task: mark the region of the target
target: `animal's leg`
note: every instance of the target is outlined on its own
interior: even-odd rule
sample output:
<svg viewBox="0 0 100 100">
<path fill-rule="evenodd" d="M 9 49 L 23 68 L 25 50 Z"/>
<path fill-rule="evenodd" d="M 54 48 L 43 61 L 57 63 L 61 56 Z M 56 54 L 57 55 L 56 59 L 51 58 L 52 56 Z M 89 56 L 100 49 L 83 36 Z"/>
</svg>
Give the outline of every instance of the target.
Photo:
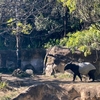
<svg viewBox="0 0 100 100">
<path fill-rule="evenodd" d="M 74 72 L 73 81 L 75 81 L 76 75 Z"/>
<path fill-rule="evenodd" d="M 78 74 L 77 74 L 81 81 L 82 81 L 82 78 L 79 72 Z"/>
<path fill-rule="evenodd" d="M 52 68 L 54 76 L 56 79 L 56 75 L 54 74 L 56 74 L 57 66 L 56 64 L 52 64 Z"/>
<path fill-rule="evenodd" d="M 91 70 L 90 72 L 89 70 L 88 76 L 89 74 L 89 79 L 92 79 L 93 82 L 95 79 L 95 75 L 94 75 L 96 70 Z"/>
<path fill-rule="evenodd" d="M 52 70 L 54 71 L 54 76 L 56 79 L 56 74 L 55 76 L 56 72 L 56 69 Z"/>
</svg>

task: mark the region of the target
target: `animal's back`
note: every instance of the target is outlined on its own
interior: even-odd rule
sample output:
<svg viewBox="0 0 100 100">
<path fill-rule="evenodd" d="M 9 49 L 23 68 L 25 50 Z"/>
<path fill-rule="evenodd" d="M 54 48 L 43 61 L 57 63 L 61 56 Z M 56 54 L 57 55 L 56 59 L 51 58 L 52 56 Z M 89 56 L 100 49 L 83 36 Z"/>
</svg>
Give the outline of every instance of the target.
<svg viewBox="0 0 100 100">
<path fill-rule="evenodd" d="M 82 62 L 84 63 L 79 63 L 79 72 L 84 75 L 87 75 L 90 70 L 92 70 L 96 69 L 95 66 L 88 62 Z"/>
</svg>

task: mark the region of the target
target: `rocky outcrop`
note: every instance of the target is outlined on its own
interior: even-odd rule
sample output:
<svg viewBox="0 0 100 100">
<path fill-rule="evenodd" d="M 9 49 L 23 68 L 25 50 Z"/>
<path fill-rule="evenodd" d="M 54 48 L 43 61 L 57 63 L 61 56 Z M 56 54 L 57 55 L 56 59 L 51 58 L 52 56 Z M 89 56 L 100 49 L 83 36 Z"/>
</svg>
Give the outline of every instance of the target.
<svg viewBox="0 0 100 100">
<path fill-rule="evenodd" d="M 92 85 L 90 84 L 92 83 L 88 83 L 88 88 L 85 84 L 81 84 L 83 83 L 76 85 L 78 84 L 67 84 L 64 86 L 60 86 L 52 84 L 51 85 L 49 84 L 45 84 L 41 83 L 43 84 L 32 85 L 34 86 L 28 87 L 30 88 L 26 91 L 22 93 L 13 99 L 11 100 L 100 100 L 100 87 L 99 83 Z"/>
<path fill-rule="evenodd" d="M 48 74 L 48 76 L 52 74 L 54 70 L 61 72 L 64 72 L 64 68 L 65 64 L 69 63 L 70 62 L 75 62 L 73 63 L 81 62 L 85 61 L 83 62 L 89 62 L 93 64 L 96 68 L 96 75 L 95 73 L 96 78 L 100 78 L 100 66 L 99 68 L 100 64 L 100 55 L 99 57 L 100 52 L 98 51 L 93 51 L 90 56 L 89 54 L 86 58 L 83 53 L 77 50 L 73 52 L 69 49 L 65 47 L 57 46 L 55 46 L 50 49 L 48 51 L 45 58 L 45 64 L 46 68 L 45 72 L 47 76 Z M 53 66 L 56 64 L 56 67 Z"/>
<path fill-rule="evenodd" d="M 70 50 L 68 48 L 57 46 L 52 47 L 49 51 L 48 49 L 45 59 L 45 63 L 46 69 L 45 71 L 46 75 L 49 75 L 47 76 L 51 75 L 54 69 L 57 71 L 62 72 L 64 72 L 64 67 L 67 62 L 70 62 L 70 56 L 71 58 Z"/>
<path fill-rule="evenodd" d="M 34 73 L 36 72 L 37 73 L 41 73 L 43 71 L 44 63 L 43 65 L 44 58 L 46 51 L 45 49 L 31 49 L 27 50 L 21 50 L 21 69 L 25 71 L 27 69 L 32 69 Z M 16 69 L 17 65 L 16 67 L 17 64 L 15 63 L 17 62 L 16 51 L 14 50 L 10 51 L 12 50 L 0 50 L 0 71 L 3 72 L 4 68 L 8 68 L 6 70 L 8 69 L 8 71 L 12 71 Z"/>
<path fill-rule="evenodd" d="M 32 74 L 32 70 L 31 73 L 29 69 L 27 74 L 26 70 L 25 72 L 20 69 L 17 69 L 13 71 L 12 76 L 17 77 L 21 77 L 19 78 L 26 77 L 30 77 Z M 30 72 L 30 73 L 29 74 L 29 72 Z"/>
</svg>

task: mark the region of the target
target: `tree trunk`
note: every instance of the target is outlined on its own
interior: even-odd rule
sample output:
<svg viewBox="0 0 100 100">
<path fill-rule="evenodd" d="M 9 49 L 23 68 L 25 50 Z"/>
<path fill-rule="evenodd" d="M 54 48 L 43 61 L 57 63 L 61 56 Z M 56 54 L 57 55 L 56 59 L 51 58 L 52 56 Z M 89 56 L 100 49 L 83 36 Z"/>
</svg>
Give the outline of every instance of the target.
<svg viewBox="0 0 100 100">
<path fill-rule="evenodd" d="M 3 53 L 1 55 L 1 68 L 6 68 L 6 61 L 7 55 Z"/>
<path fill-rule="evenodd" d="M 67 19 L 68 11 L 68 7 L 66 5 L 64 8 L 64 36 L 66 36 L 67 30 L 67 26 L 68 20 L 67 22 L 68 18 Z"/>
<path fill-rule="evenodd" d="M 16 16 L 16 49 L 17 63 L 17 68 L 21 68 L 21 52 L 20 41 L 20 37 L 19 26 L 17 24 L 19 21 L 19 15 L 18 6 L 20 6 L 20 0 L 17 0 L 15 8 Z"/>
<path fill-rule="evenodd" d="M 20 35 L 18 33 L 16 36 L 16 50 L 17 62 L 17 68 L 21 68 L 21 53 L 20 40 Z"/>
</svg>

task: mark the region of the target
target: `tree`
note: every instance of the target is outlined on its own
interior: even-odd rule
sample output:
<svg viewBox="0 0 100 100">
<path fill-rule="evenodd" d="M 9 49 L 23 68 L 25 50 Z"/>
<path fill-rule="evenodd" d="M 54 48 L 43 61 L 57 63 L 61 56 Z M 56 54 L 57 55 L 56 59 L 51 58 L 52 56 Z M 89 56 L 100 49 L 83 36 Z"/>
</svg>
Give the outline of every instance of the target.
<svg viewBox="0 0 100 100">
<path fill-rule="evenodd" d="M 78 50 L 79 50 L 83 52 L 85 56 L 90 55 L 92 50 L 100 50 L 100 30 L 99 30 L 94 26 L 96 25 L 91 25 L 93 26 L 89 27 L 89 29 L 81 31 L 78 31 L 73 34 L 68 34 L 69 36 L 69 38 L 66 42 L 66 46 L 71 49 L 73 50 L 71 51 Z"/>
<path fill-rule="evenodd" d="M 29 34 L 29 29 L 30 31 L 31 27 L 30 25 L 27 25 L 27 21 L 23 19 L 25 18 L 22 17 L 23 13 L 25 14 L 27 13 L 23 10 L 25 9 L 21 9 L 23 8 L 23 3 L 25 7 L 25 3 L 21 0 L 16 0 L 18 1 L 11 1 L 10 6 L 14 8 L 13 9 L 9 9 L 9 10 L 13 10 L 14 15 L 10 16 L 14 18 L 11 18 L 11 19 L 7 21 L 7 23 L 10 27 L 13 35 L 14 34 L 16 37 L 16 49 L 17 63 L 17 68 L 20 68 L 21 66 L 21 52 L 20 37 L 21 33 L 28 34 Z"/>
<path fill-rule="evenodd" d="M 51 2 L 49 2 L 48 6 L 43 9 L 41 10 L 43 11 L 39 11 L 41 12 L 37 15 L 39 16 L 35 16 L 35 24 L 36 30 L 41 31 L 45 30 L 48 32 L 45 34 L 49 33 L 47 34 L 57 33 L 55 32 L 60 32 L 61 30 L 59 29 L 62 29 L 63 23 L 63 16 L 62 12 L 63 14 L 62 10 L 63 12 L 62 5 L 56 2 L 56 0 L 51 0 Z"/>
<path fill-rule="evenodd" d="M 76 8 L 76 0 L 57 0 L 58 2 L 62 2 L 63 7 L 68 7 L 68 8 L 70 11 L 71 12 L 75 10 Z"/>
<path fill-rule="evenodd" d="M 64 35 L 65 37 L 67 32 L 68 34 L 68 26 L 69 22 L 68 19 L 69 21 L 69 16 L 70 14 L 68 13 L 73 13 L 71 12 L 75 10 L 75 4 L 76 4 L 75 0 L 57 0 L 57 1 L 62 3 L 64 12 Z"/>
<path fill-rule="evenodd" d="M 37 34 L 33 33 L 35 31 L 33 31 L 36 25 L 34 25 L 35 20 L 36 18 L 38 19 L 42 12 L 43 16 L 44 16 L 45 11 L 50 11 L 46 8 L 49 6 L 49 10 L 51 8 L 52 0 L 16 0 L 18 1 L 14 0 L 4 0 L 2 4 L 1 2 L 0 9 L 1 14 L 0 21 L 1 19 L 0 27 L 0 31 L 2 35 L 3 33 L 7 35 L 9 35 L 16 39 L 16 46 L 15 46 L 17 58 L 17 67 L 21 67 L 21 54 L 20 49 L 21 51 L 21 46 L 20 41 L 22 37 L 23 36 L 29 37 L 32 36 L 32 39 L 36 38 L 39 36 L 34 36 Z M 25 34 L 30 34 L 28 33 L 34 34 L 32 35 L 27 35 L 29 36 L 23 35 L 23 32 Z M 33 29 L 31 30 L 31 29 L 31 25 Z M 56 25 L 58 24 L 54 25 L 54 28 Z M 53 28 L 52 28 L 53 30 L 55 29 Z M 30 33 L 30 30 L 32 31 Z M 54 22 L 53 20 L 52 22 Z M 10 39 L 9 41 L 11 41 Z M 50 23 L 50 20 L 49 21 Z M 33 22 L 30 22 L 31 21 Z"/>
<path fill-rule="evenodd" d="M 84 27 L 88 26 L 87 27 L 91 25 L 91 24 L 95 24 L 98 29 L 100 30 L 100 1 L 98 0 L 87 0 L 89 1 L 85 0 L 75 0 L 77 1 L 76 4 L 76 8 L 74 13 L 73 13 L 78 19 L 79 17 L 81 22 L 85 23 L 84 26 Z"/>
</svg>

